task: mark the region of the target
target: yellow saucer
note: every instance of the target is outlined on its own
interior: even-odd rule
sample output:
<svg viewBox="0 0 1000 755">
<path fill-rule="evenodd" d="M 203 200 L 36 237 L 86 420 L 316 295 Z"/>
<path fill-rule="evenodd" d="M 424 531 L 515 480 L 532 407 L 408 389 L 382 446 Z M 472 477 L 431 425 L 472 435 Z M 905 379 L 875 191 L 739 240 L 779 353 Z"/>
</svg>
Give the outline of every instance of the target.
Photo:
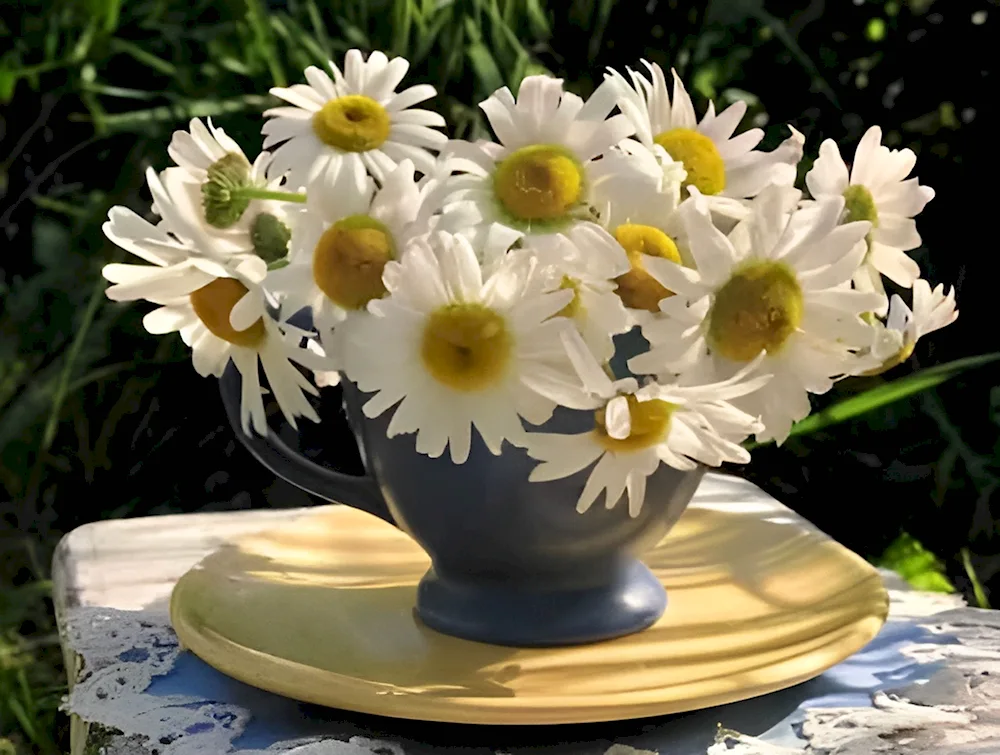
<svg viewBox="0 0 1000 755">
<path fill-rule="evenodd" d="M 693 710 L 757 696 L 810 679 L 860 649 L 877 634 L 887 615 L 888 599 L 877 572 L 861 558 L 791 516 L 777 516 L 772 508 L 699 505 L 694 503 L 665 540 L 645 560 L 667 588 L 670 603 L 664 616 L 652 628 L 625 638 L 572 648 L 514 649 L 454 639 L 424 627 L 414 616 L 415 589 L 430 560 L 407 536 L 372 516 L 338 505 L 312 509 L 286 525 L 224 546 L 185 575 L 177 584 L 171 600 L 172 623 L 184 646 L 215 668 L 246 683 L 299 700 L 361 712 L 409 719 L 482 724 L 556 724 L 628 719 Z"/>
</svg>

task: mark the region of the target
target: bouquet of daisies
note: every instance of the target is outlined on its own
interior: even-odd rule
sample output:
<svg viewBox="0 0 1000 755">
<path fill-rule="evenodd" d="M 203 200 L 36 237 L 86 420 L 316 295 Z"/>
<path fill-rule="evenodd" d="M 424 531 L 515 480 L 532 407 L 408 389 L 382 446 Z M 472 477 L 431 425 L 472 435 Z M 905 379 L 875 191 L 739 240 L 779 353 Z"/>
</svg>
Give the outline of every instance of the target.
<svg viewBox="0 0 1000 755">
<path fill-rule="evenodd" d="M 243 431 L 267 433 L 263 396 L 268 390 L 289 422 L 318 418 L 306 395 L 345 376 L 366 395 L 365 416 L 392 415 L 388 435 L 413 434 L 416 452 L 465 463 L 475 434 L 494 455 L 511 443 L 539 461 L 531 480 L 557 480 L 594 465 L 577 507 L 585 511 L 603 491 L 612 506 L 626 491 L 633 516 L 642 505 L 646 479 L 661 463 L 682 469 L 749 460 L 745 439 L 783 441 L 810 409 L 809 394 L 823 394 L 840 378 L 882 372 L 908 358 L 920 336 L 951 323 L 957 316 L 953 294 L 926 282 L 907 252 L 921 244 L 913 219 L 935 193 L 912 177 L 914 152 L 883 147 L 877 126 L 864 133 L 849 167 L 832 141 L 824 141 L 801 190 L 794 186 L 805 139 L 796 130 L 774 151 L 760 151 L 761 129 L 735 133 L 746 109 L 742 102 L 698 116 L 676 73 L 670 87 L 660 66 L 643 62 L 644 70 L 611 71 L 587 102 L 545 75 L 524 78 L 516 97 L 504 87 L 481 103 L 496 141 L 448 140 L 440 114 L 415 107 L 436 94 L 426 83 L 399 89 L 408 69 L 407 60 L 351 50 L 340 67 L 305 69 L 306 83 L 270 91 L 287 104 L 265 111 L 263 150 L 253 160 L 221 129 L 197 120 L 174 134 L 167 151 L 175 166 L 147 173 L 155 223 L 116 206 L 103 229 L 110 240 L 149 264 L 105 266 L 112 300 L 144 299 L 159 305 L 143 319 L 151 334 L 179 331 L 200 374 L 220 376 L 230 361 L 241 374 Z M 543 432 L 557 407 L 593 412 L 593 428 L 581 435 Z M 885 293 L 883 275 L 911 294 L 911 303 Z M 314 329 L 305 331 L 288 320 L 308 308 Z"/>
</svg>

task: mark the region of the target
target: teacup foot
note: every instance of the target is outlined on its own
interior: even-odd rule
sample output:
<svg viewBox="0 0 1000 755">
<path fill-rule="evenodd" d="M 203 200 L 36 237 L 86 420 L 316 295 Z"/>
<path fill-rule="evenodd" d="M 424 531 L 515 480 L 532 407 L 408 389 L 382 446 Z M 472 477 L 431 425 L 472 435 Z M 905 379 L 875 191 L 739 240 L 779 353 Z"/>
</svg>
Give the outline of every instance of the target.
<svg viewBox="0 0 1000 755">
<path fill-rule="evenodd" d="M 432 569 L 423 578 L 418 587 L 416 613 L 426 625 L 445 634 L 484 643 L 520 647 L 544 647 L 578 645 L 620 637 L 645 629 L 657 621 L 667 606 L 667 595 L 661 583 L 646 566 L 635 558 L 621 564 L 611 581 L 597 587 L 569 589 L 551 589 L 523 582 L 504 584 L 476 582 L 444 576 Z"/>
</svg>

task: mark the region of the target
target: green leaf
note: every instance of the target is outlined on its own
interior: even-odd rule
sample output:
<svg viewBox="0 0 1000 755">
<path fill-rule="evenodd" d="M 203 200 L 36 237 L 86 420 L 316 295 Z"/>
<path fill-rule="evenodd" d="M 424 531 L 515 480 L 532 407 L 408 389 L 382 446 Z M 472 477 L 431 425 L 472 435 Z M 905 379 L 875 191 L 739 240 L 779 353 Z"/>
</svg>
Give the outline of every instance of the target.
<svg viewBox="0 0 1000 755">
<path fill-rule="evenodd" d="M 525 0 L 524 9 L 533 35 L 538 38 L 544 39 L 551 35 L 551 30 L 549 22 L 544 6 L 540 0 Z"/>
<path fill-rule="evenodd" d="M 151 53 L 140 46 L 125 39 L 116 37 L 110 40 L 109 47 L 114 52 L 128 55 L 137 61 L 160 73 L 172 77 L 176 77 L 178 72 L 176 67 L 170 62 Z"/>
<path fill-rule="evenodd" d="M 288 83 L 283 67 L 275 49 L 274 38 L 267 14 L 260 0 L 245 0 L 246 8 L 246 18 L 254 37 L 253 49 L 263 57 L 268 68 L 274 86 L 283 87 Z"/>
<path fill-rule="evenodd" d="M 922 370 L 842 400 L 794 424 L 789 436 L 808 435 L 932 388 L 967 370 L 974 369 L 1000 360 L 1000 351 L 987 354 L 964 358 Z M 767 443 L 748 443 L 745 447 L 754 448 Z"/>
<path fill-rule="evenodd" d="M 316 4 L 316 0 L 307 0 L 306 5 L 307 14 L 316 40 L 321 49 L 325 51 L 325 57 L 330 57 L 332 50 L 329 34 L 319 9 Z"/>
<path fill-rule="evenodd" d="M 102 21 L 102 28 L 104 32 L 110 33 L 115 31 L 118 25 L 122 2 L 122 0 L 93 0 L 90 4 L 90 11 L 93 17 Z"/>
<path fill-rule="evenodd" d="M 468 57 L 482 88 L 488 91 L 494 91 L 505 85 L 498 66 L 486 46 L 479 42 L 470 45 L 467 50 Z"/>
<path fill-rule="evenodd" d="M 43 451 L 48 451 L 54 439 L 60 417 L 63 404 L 68 393 L 71 378 L 78 367 L 78 361 L 95 316 L 105 299 L 104 294 L 106 283 L 103 278 L 96 278 L 91 295 L 74 338 L 67 353 L 54 393 L 48 419 L 45 426 L 41 447 Z"/>
<path fill-rule="evenodd" d="M 471 41 L 467 48 L 467 56 L 483 91 L 491 92 L 504 86 L 504 81 L 501 73 L 491 52 L 479 37 L 480 33 L 471 18 L 466 18 L 466 30 Z"/>
<path fill-rule="evenodd" d="M 263 110 L 277 102 L 272 97 L 253 94 L 222 100 L 207 99 L 183 101 L 173 105 L 113 114 L 104 117 L 103 124 L 109 131 L 140 130 L 148 123 L 181 123 L 193 118 L 217 117 L 252 110 Z"/>
<path fill-rule="evenodd" d="M 426 30 L 418 39 L 410 59 L 413 64 L 417 64 L 426 58 L 434 46 L 444 27 L 452 18 L 451 7 L 445 6 L 438 10 L 429 23 Z"/>
<path fill-rule="evenodd" d="M 943 566 L 938 558 L 908 533 L 903 531 L 876 562 L 877 566 L 895 571 L 902 578 L 917 589 L 935 592 L 952 593 L 956 590 L 945 575 Z"/>
<path fill-rule="evenodd" d="M 396 10 L 393 28 L 393 36 L 391 48 L 396 54 L 405 56 L 408 52 L 410 36 L 414 13 L 419 11 L 414 6 L 413 0 L 396 0 L 395 5 Z"/>
</svg>

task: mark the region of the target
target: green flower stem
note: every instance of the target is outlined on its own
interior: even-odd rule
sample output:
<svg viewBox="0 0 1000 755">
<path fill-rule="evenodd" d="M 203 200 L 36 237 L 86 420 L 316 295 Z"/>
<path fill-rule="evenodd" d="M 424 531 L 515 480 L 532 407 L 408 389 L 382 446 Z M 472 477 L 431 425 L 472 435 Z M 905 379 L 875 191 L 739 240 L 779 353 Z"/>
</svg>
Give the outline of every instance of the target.
<svg viewBox="0 0 1000 755">
<path fill-rule="evenodd" d="M 232 196 L 247 199 L 274 200 L 298 203 L 306 203 L 306 194 L 289 192 L 252 187 L 247 186 L 232 189 Z"/>
</svg>

